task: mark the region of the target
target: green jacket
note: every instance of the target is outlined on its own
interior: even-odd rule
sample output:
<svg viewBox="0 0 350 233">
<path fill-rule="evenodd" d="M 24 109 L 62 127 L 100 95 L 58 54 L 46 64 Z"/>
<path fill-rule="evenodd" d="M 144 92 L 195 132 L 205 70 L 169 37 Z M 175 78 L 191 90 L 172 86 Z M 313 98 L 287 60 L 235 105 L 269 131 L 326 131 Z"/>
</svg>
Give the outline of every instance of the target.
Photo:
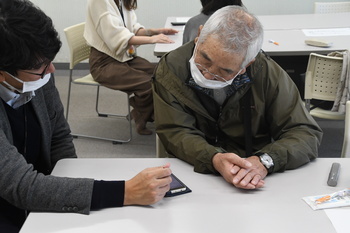
<svg viewBox="0 0 350 233">
<path fill-rule="evenodd" d="M 156 131 L 161 141 L 169 153 L 193 165 L 196 172 L 205 173 L 217 173 L 212 164 L 212 157 L 219 152 L 232 152 L 245 158 L 245 137 L 243 119 L 242 97 L 250 87 L 252 91 L 251 100 L 251 120 L 253 152 L 265 152 L 271 156 L 275 164 L 273 172 L 282 171 L 289 169 L 294 169 L 316 158 L 318 149 L 322 136 L 322 131 L 314 120 L 305 109 L 296 86 L 284 70 L 265 54 L 261 53 L 256 57 L 256 61 L 247 69 L 248 75 L 252 81 L 238 89 L 235 93 L 227 99 L 222 107 L 217 104 L 214 99 L 188 85 L 188 81 L 191 76 L 188 62 L 192 55 L 195 43 L 191 42 L 163 56 L 155 73 L 153 81 L 153 89 L 155 109 L 155 117 Z"/>
</svg>

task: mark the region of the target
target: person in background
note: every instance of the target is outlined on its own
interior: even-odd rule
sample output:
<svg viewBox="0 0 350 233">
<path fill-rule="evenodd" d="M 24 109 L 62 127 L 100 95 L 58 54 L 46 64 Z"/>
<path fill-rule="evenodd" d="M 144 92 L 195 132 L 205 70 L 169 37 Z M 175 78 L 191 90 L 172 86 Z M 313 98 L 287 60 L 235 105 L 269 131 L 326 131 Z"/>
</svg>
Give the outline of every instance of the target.
<svg viewBox="0 0 350 233">
<path fill-rule="evenodd" d="M 135 122 L 137 132 L 142 135 L 149 135 L 153 132 L 146 127 L 147 122 L 153 122 L 153 102 L 151 86 L 151 78 L 156 66 L 145 59 L 136 55 L 135 47 L 143 44 L 164 43 L 174 43 L 167 35 L 177 34 L 177 30 L 164 28 L 158 29 L 147 29 L 138 23 L 135 11 L 137 4 L 137 0 L 89 0 L 88 3 L 85 29 L 84 36 L 91 48 L 91 52 L 89 61 L 91 73 L 94 79 L 102 85 L 112 89 L 123 91 L 129 94 L 134 94 L 130 99 L 130 103 L 133 108 L 131 113 L 131 117 Z"/>
<path fill-rule="evenodd" d="M 239 188 L 254 189 L 264 187 L 266 175 L 297 168 L 316 158 L 322 135 L 322 131 L 315 121 L 306 110 L 295 85 L 286 72 L 261 50 L 263 39 L 263 28 L 259 21 L 242 7 L 236 6 L 227 6 L 216 11 L 205 24 L 201 30 L 198 38 L 167 54 L 160 61 L 153 80 L 156 132 L 168 153 L 193 165 L 196 172 L 220 174 L 229 183 Z"/>
<path fill-rule="evenodd" d="M 29 211 L 35 211 L 72 212 L 84 214 L 89 214 L 90 210 L 127 205 L 148 205 L 159 201 L 169 189 L 171 180 L 169 164 L 158 167 L 145 169 L 128 181 L 104 181 L 81 178 L 71 178 L 55 177 L 50 174 L 57 161 L 64 158 L 77 158 L 69 127 L 63 115 L 63 106 L 54 83 L 53 73 L 55 69 L 52 61 L 62 45 L 50 18 L 28 0 L 0 0 L 0 168 L 0 232 L 12 233 L 19 231 Z"/>
<path fill-rule="evenodd" d="M 183 35 L 183 44 L 184 44 L 195 39 L 198 35 L 198 31 L 200 26 L 205 24 L 205 23 L 212 14 L 217 10 L 225 6 L 232 5 L 243 6 L 242 1 L 240 0 L 201 0 L 202 7 L 201 13 L 189 19 L 185 26 L 184 32 Z"/>
</svg>

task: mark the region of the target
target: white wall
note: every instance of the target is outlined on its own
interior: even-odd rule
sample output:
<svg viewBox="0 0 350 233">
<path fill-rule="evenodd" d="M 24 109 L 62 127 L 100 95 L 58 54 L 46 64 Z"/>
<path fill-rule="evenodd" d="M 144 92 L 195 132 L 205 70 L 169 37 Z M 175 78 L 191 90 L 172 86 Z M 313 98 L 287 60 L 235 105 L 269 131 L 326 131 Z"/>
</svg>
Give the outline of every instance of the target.
<svg viewBox="0 0 350 233">
<path fill-rule="evenodd" d="M 35 4 L 41 8 L 45 13 L 51 17 L 54 23 L 56 30 L 60 33 L 63 44 L 62 49 L 56 57 L 55 62 L 69 62 L 69 54 L 68 49 L 63 31 L 64 28 L 85 21 L 85 15 L 87 0 L 30 0 Z M 167 16 L 192 16 L 198 14 L 201 7 L 200 0 L 138 0 L 138 8 L 136 11 L 138 17 L 138 21 L 146 27 L 150 28 L 163 27 Z M 313 13 L 313 8 L 314 0 L 242 0 L 244 4 L 249 10 L 251 12 L 257 15 L 286 14 L 296 14 Z M 154 45 L 144 45 L 138 48 L 138 55 L 139 55 L 153 62 L 157 62 L 159 60 L 153 56 L 153 51 Z M 338 0 L 317 0 L 322 2 L 326 1 L 330 2 L 340 1 Z"/>
</svg>

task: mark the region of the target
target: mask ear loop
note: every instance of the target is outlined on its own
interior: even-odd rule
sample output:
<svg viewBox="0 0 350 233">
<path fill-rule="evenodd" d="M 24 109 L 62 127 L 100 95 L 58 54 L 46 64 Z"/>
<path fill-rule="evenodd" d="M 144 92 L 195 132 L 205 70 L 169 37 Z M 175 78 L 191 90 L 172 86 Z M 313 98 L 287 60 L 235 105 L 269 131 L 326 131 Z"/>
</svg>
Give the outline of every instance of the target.
<svg viewBox="0 0 350 233">
<path fill-rule="evenodd" d="M 18 94 L 19 94 L 19 90 L 15 88 L 5 81 L 1 82 L 6 85 L 10 90 Z"/>
<path fill-rule="evenodd" d="M 8 82 L 4 81 L 2 82 L 12 91 L 17 93 L 21 93 L 23 91 L 21 90 L 16 88 L 9 84 Z M 20 82 L 23 86 L 24 82 L 16 77 L 5 71 L 6 73 L 14 79 L 19 82 Z"/>
</svg>

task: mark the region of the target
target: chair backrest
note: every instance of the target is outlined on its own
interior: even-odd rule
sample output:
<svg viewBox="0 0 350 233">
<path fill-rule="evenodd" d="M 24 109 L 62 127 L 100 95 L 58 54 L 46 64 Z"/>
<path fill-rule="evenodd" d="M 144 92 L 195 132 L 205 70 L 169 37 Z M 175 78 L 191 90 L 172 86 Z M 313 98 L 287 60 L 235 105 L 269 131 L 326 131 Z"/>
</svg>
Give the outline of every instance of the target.
<svg viewBox="0 0 350 233">
<path fill-rule="evenodd" d="M 77 24 L 64 29 L 64 30 L 70 51 L 70 69 L 73 69 L 75 65 L 89 58 L 90 52 L 90 47 L 87 43 L 83 35 L 84 34 L 85 22 L 82 22 L 84 23 Z"/>
<path fill-rule="evenodd" d="M 342 69 L 343 59 L 342 57 L 335 57 L 322 55 L 314 53 L 310 53 L 305 80 L 305 91 L 304 95 L 305 99 L 315 99 L 329 101 L 334 101 L 336 97 L 337 91 L 338 86 L 339 86 Z"/>
<path fill-rule="evenodd" d="M 350 12 L 350 2 L 315 2 L 314 5 L 314 13 L 322 14 L 331 13 L 337 13 L 346 12 Z"/>
<path fill-rule="evenodd" d="M 346 105 L 345 122 L 344 136 L 343 143 L 342 152 L 341 157 L 345 158 L 350 158 L 350 122 L 350 101 L 347 101 Z"/>
</svg>

